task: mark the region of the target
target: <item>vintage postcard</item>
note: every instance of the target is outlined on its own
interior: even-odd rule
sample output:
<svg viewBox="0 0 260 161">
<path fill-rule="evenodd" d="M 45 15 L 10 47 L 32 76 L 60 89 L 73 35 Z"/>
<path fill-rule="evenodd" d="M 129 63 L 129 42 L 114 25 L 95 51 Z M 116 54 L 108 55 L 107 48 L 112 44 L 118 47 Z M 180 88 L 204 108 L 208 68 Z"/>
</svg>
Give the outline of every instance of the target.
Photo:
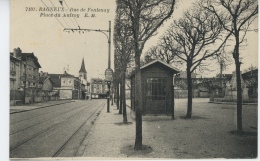
<svg viewBox="0 0 260 161">
<path fill-rule="evenodd" d="M 236 158 L 258 158 L 258 152 L 258 108 L 258 2 L 254 0 L 139 0 L 132 1 L 127 0 L 10 0 L 10 7 L 9 86 L 10 117 L 9 128 L 9 159 L 43 159 L 47 160 L 66 159 L 191 159 Z"/>
</svg>

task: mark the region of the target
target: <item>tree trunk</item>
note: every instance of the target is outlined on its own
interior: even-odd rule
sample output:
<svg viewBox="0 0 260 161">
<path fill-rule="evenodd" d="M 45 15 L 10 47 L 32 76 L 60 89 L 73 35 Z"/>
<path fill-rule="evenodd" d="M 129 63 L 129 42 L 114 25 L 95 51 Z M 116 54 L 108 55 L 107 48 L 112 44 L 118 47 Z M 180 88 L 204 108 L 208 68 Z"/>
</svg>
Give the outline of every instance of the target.
<svg viewBox="0 0 260 161">
<path fill-rule="evenodd" d="M 187 65 L 187 75 L 188 91 L 188 100 L 187 109 L 187 113 L 186 118 L 190 119 L 192 116 L 192 82 L 191 73 L 189 65 Z"/>
<path fill-rule="evenodd" d="M 119 99 L 120 98 L 119 100 L 121 101 L 119 101 L 120 103 L 119 110 L 119 114 L 122 114 L 122 105 L 123 107 L 122 103 L 123 105 L 122 99 L 123 101 L 122 95 L 122 91 L 123 93 L 122 88 L 122 82 L 120 82 L 120 93 L 119 91 L 120 95 Z"/>
<path fill-rule="evenodd" d="M 240 71 L 240 67 L 241 63 L 239 59 L 239 33 L 236 38 L 236 44 L 235 49 L 234 53 L 235 52 L 233 56 L 235 60 L 236 70 L 236 74 L 237 90 L 237 131 L 238 133 L 242 133 L 243 132 L 242 125 L 242 93 L 241 82 Z"/>
<path fill-rule="evenodd" d="M 122 100 L 123 114 L 123 123 L 127 124 L 125 123 L 127 123 L 127 119 L 126 106 L 125 90 L 125 74 L 126 68 L 122 69 L 124 70 L 122 76 L 122 81 L 121 79 L 122 85 Z"/>
<path fill-rule="evenodd" d="M 135 92 L 135 102 L 136 112 L 135 110 L 136 118 L 136 132 L 135 145 L 134 149 L 137 150 L 143 149 L 142 148 L 142 92 L 141 94 L 142 90 L 141 85 L 142 85 L 141 78 L 140 61 L 139 53 L 135 53 L 138 55 L 136 56 L 135 57 Z"/>
<path fill-rule="evenodd" d="M 113 100 L 114 98 L 114 103 L 116 103 L 116 95 L 115 97 L 116 94 L 117 84 L 115 88 L 114 86 L 114 95 Z"/>
<path fill-rule="evenodd" d="M 117 109 L 119 109 L 119 96 L 120 98 L 119 93 L 120 84 L 118 82 L 116 89 L 117 93 L 116 91 L 117 96 L 116 97 Z"/>
<path fill-rule="evenodd" d="M 239 62 L 237 63 L 236 64 L 236 73 L 237 89 L 237 129 L 238 133 L 242 133 L 243 129 L 242 128 L 242 91 L 241 84 L 240 69 L 240 62 Z"/>
</svg>

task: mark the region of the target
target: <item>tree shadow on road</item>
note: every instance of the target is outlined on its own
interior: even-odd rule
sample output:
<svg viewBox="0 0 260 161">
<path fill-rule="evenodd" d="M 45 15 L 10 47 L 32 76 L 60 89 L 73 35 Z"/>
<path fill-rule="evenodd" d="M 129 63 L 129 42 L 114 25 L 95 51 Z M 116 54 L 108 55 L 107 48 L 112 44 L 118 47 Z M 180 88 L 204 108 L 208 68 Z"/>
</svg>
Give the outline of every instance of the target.
<svg viewBox="0 0 260 161">
<path fill-rule="evenodd" d="M 239 133 L 237 130 L 232 130 L 234 131 L 230 131 L 229 134 L 231 134 L 241 136 L 257 136 L 257 132 L 248 131 L 244 131 Z"/>
<path fill-rule="evenodd" d="M 134 123 L 130 122 L 125 123 L 121 122 L 117 122 L 119 123 L 113 123 L 116 125 L 120 125 L 118 126 L 125 125 L 132 125 Z"/>
<path fill-rule="evenodd" d="M 125 145 L 127 146 L 123 146 L 121 149 L 121 153 L 122 153 L 126 155 L 128 156 L 126 157 L 132 156 L 136 157 L 137 156 L 142 156 L 150 153 L 154 150 L 149 146 L 147 145 L 143 145 L 141 150 L 136 150 L 134 149 L 134 145 Z"/>
<path fill-rule="evenodd" d="M 209 118 L 201 116 L 192 116 L 192 118 L 190 119 L 185 116 L 179 116 L 180 119 L 192 120 L 203 119 L 209 119 Z"/>
</svg>

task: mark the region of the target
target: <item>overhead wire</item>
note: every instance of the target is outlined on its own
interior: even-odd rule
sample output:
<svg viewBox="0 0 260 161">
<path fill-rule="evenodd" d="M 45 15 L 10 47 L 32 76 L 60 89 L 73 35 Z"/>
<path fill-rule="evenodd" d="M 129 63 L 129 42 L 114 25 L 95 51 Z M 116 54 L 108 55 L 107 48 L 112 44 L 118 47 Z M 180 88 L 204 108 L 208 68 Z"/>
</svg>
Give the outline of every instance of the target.
<svg viewBox="0 0 260 161">
<path fill-rule="evenodd" d="M 75 17 L 73 17 L 79 28 L 80 28 L 80 26 Z M 70 9 L 65 0 L 63 0 L 65 3 L 70 12 L 71 12 Z"/>
<path fill-rule="evenodd" d="M 74 25 L 77 27 L 78 27 L 76 23 L 75 25 L 75 23 L 70 16 L 70 20 L 73 24 Z M 60 4 L 63 8 L 63 4 L 61 3 Z M 72 12 L 70 11 L 69 9 L 70 13 Z M 62 0 L 62 2 L 63 2 L 63 1 Z M 74 17 L 74 19 L 75 19 L 75 18 Z"/>
<path fill-rule="evenodd" d="M 69 28 L 70 28 L 70 26 L 64 18 L 63 16 L 62 18 Z M 51 3 L 54 8 L 56 6 L 50 1 L 52 0 L 49 0 Z"/>
<path fill-rule="evenodd" d="M 73 17 L 75 21 L 77 24 L 76 24 L 73 22 L 74 25 L 76 25 L 76 27 L 80 28 L 80 26 L 78 22 L 75 17 Z M 65 0 L 63 0 L 63 1 L 67 7 L 71 14 L 70 8 L 66 2 Z M 83 41 L 82 37 L 80 40 L 86 45 L 87 45 L 85 41 L 84 39 Z"/>
<path fill-rule="evenodd" d="M 54 16 L 56 19 L 60 24 L 63 28 L 66 28 L 61 22 L 58 18 L 57 20 L 57 17 Z M 44 0 L 41 0 L 42 3 L 47 7 L 49 7 L 42 1 Z M 52 14 L 54 13 L 50 10 L 50 11 Z"/>
</svg>

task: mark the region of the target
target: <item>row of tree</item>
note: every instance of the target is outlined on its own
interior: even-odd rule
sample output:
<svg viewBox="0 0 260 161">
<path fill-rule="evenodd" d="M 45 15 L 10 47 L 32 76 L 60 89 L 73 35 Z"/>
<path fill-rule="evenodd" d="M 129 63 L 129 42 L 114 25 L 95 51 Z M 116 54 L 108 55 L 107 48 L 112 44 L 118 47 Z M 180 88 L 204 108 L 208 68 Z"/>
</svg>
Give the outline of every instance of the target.
<svg viewBox="0 0 260 161">
<path fill-rule="evenodd" d="M 150 48 L 145 57 L 145 62 L 155 59 L 160 59 L 170 64 L 175 63 L 182 63 L 186 65 L 188 92 L 188 96 L 187 113 L 186 118 L 192 118 L 192 83 L 191 74 L 196 70 L 203 70 L 207 65 L 206 60 L 210 58 L 215 58 L 220 57 L 230 40 L 234 40 L 233 50 L 232 55 L 234 59 L 236 70 L 236 76 L 240 74 L 240 54 L 239 50 L 243 42 L 251 24 L 257 16 L 258 12 L 258 5 L 256 0 L 202 0 L 193 5 L 188 11 L 183 14 L 182 18 L 173 21 L 168 29 L 160 39 L 157 45 Z M 140 58 L 147 40 L 152 37 L 163 23 L 172 16 L 175 5 L 175 0 L 137 0 L 133 1 L 123 0 L 117 0 L 117 5 L 114 32 L 115 60 L 115 67 L 114 82 L 115 86 L 118 90 L 117 98 L 121 98 L 117 104 L 120 108 L 119 113 L 123 113 L 123 122 L 127 123 L 125 96 L 125 79 L 127 68 L 130 62 L 134 60 L 135 68 L 135 81 L 134 89 L 135 93 L 136 125 L 136 134 L 135 149 L 142 149 L 142 115 L 141 111 L 142 107 L 141 78 L 140 68 L 142 64 Z M 238 132 L 242 132 L 242 90 L 240 77 L 237 76 L 237 128 Z"/>
</svg>

